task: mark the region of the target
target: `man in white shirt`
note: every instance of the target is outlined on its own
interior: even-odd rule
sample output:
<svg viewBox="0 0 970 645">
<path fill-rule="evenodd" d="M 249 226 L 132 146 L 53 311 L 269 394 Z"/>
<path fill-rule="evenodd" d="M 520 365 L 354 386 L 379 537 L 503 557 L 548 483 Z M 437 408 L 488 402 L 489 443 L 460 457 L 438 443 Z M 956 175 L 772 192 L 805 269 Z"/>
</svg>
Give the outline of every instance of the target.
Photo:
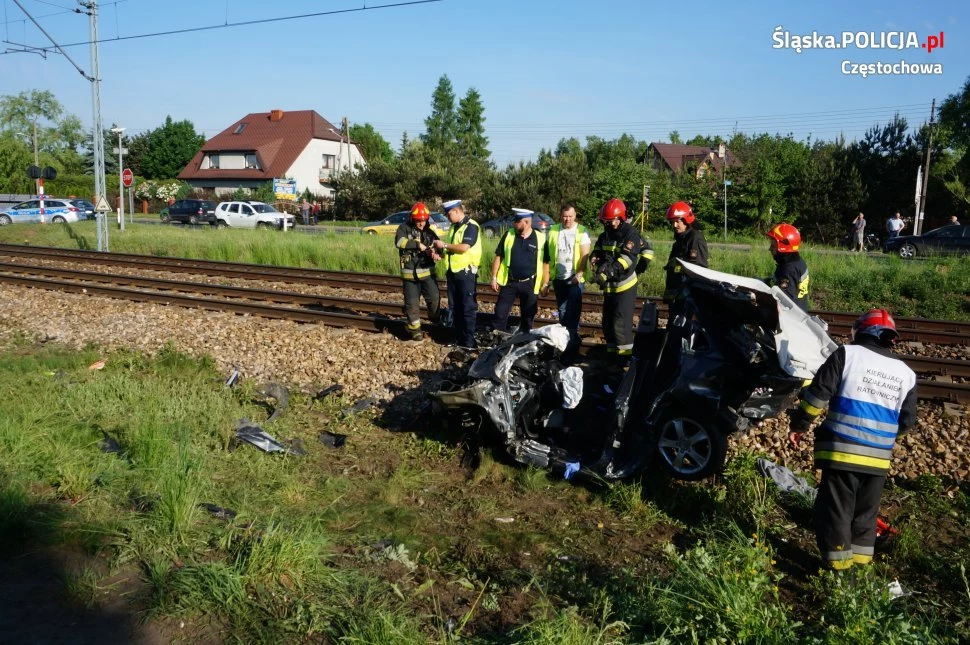
<svg viewBox="0 0 970 645">
<path fill-rule="evenodd" d="M 894 216 L 887 221 L 887 229 L 889 236 L 889 240 L 898 237 L 905 226 L 906 225 L 899 212 L 896 212 Z"/>
<path fill-rule="evenodd" d="M 580 344 L 579 329 L 583 293 L 585 285 L 584 274 L 591 245 L 590 237 L 585 226 L 578 224 L 576 211 L 573 204 L 568 203 L 563 205 L 560 212 L 560 223 L 550 227 L 547 238 L 550 266 L 550 276 L 557 303 L 560 324 L 570 331 L 570 342 L 563 357 L 568 362 L 576 356 Z M 545 295 L 549 292 L 547 286 L 541 295 Z"/>
</svg>

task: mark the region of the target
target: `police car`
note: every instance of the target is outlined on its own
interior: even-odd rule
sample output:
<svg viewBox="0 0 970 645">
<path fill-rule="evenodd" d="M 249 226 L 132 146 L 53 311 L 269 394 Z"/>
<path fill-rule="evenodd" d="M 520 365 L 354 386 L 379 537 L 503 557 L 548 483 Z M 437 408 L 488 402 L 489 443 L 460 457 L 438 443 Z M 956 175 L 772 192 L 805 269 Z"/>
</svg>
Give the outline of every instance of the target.
<svg viewBox="0 0 970 645">
<path fill-rule="evenodd" d="M 40 199 L 32 199 L 0 211 L 0 227 L 16 223 L 37 223 L 41 221 Z M 77 222 L 82 216 L 82 210 L 67 200 L 57 199 L 44 199 L 44 222 L 57 223 Z"/>
</svg>

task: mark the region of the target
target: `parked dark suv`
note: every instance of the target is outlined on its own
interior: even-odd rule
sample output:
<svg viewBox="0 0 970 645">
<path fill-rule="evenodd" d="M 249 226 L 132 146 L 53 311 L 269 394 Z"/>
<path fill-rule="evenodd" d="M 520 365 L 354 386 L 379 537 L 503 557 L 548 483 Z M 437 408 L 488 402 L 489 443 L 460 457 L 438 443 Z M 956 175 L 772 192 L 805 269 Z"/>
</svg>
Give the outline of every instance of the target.
<svg viewBox="0 0 970 645">
<path fill-rule="evenodd" d="M 184 199 L 178 201 L 167 207 L 167 221 L 175 223 L 202 224 L 202 223 L 215 224 L 216 220 L 215 213 L 216 203 L 212 201 L 196 199 Z M 163 221 L 166 215 L 163 211 L 162 215 Z"/>
</svg>

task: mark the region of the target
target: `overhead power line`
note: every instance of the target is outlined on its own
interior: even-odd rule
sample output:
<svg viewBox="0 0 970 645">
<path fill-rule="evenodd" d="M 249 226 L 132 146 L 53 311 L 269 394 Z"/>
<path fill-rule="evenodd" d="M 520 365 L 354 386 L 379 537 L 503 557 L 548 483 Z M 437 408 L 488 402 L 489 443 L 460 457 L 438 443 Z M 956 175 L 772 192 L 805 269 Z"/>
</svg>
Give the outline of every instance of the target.
<svg viewBox="0 0 970 645">
<path fill-rule="evenodd" d="M 147 38 L 228 28 L 295 20 L 316 17 L 355 13 L 376 10 L 441 2 L 444 0 L 410 0 L 406 1 L 382 5 L 364 6 L 353 8 L 308 13 L 288 16 L 284 16 L 205 26 L 184 28 L 103 39 L 98 39 L 99 43 Z M 92 44 L 90 40 L 65 44 L 61 47 L 71 47 Z M 34 48 L 30 45 L 10 42 L 12 44 L 41 51 L 49 51 L 49 48 L 41 47 Z M 0 54 L 21 53 L 8 51 Z"/>
</svg>

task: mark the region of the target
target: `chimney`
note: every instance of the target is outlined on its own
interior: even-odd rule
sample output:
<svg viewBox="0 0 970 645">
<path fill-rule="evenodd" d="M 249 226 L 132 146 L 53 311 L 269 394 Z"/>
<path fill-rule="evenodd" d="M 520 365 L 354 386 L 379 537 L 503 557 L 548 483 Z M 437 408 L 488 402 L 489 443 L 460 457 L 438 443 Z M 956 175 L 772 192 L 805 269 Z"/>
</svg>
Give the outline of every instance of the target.
<svg viewBox="0 0 970 645">
<path fill-rule="evenodd" d="M 270 121 L 273 122 L 282 120 L 284 111 L 279 109 L 274 109 L 270 111 Z"/>
</svg>

